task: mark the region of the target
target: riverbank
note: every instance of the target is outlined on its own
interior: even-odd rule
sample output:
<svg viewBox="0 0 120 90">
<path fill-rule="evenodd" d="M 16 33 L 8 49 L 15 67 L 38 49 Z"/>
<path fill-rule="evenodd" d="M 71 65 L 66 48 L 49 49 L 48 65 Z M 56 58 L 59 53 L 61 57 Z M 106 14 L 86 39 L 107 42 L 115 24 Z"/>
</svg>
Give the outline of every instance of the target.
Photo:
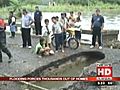
<svg viewBox="0 0 120 90">
<path fill-rule="evenodd" d="M 99 3 L 95 5 L 84 6 L 80 5 L 72 5 L 66 4 L 62 5 L 64 4 L 60 4 L 53 6 L 47 6 L 43 8 L 42 7 L 42 11 L 47 12 L 68 12 L 72 11 L 76 12 L 80 11 L 85 12 L 91 11 L 97 8 L 99 8 L 105 10 L 110 10 L 112 9 L 116 10 L 120 10 L 118 9 L 120 6 L 119 5 L 115 5 L 107 4 Z"/>
</svg>

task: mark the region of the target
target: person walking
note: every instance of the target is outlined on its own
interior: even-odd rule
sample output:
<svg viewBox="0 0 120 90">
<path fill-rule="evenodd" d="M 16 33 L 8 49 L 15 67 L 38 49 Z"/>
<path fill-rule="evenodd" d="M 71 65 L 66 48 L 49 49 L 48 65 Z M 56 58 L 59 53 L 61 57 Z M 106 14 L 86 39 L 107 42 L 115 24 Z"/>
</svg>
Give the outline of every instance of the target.
<svg viewBox="0 0 120 90">
<path fill-rule="evenodd" d="M 96 37 L 98 37 L 99 50 L 100 49 L 102 49 L 101 34 L 102 29 L 103 31 L 104 25 L 104 18 L 101 14 L 100 16 L 100 11 L 98 8 L 96 11 L 96 14 L 92 16 L 91 24 L 92 22 L 91 26 L 92 32 L 93 37 L 92 35 L 92 46 L 91 44 L 90 48 L 94 48 L 96 43 Z"/>
<path fill-rule="evenodd" d="M 31 39 L 31 25 L 33 22 L 33 20 L 31 16 L 29 15 L 28 14 L 27 10 L 25 9 L 23 9 L 22 23 L 22 27 L 21 31 L 22 33 L 22 37 L 23 45 L 21 47 L 25 48 L 27 45 L 28 43 L 28 48 L 31 49 L 32 48 Z"/>
<path fill-rule="evenodd" d="M 3 62 L 2 57 L 2 52 L 6 53 L 10 60 L 12 57 L 11 52 L 7 49 L 6 44 L 6 35 L 5 30 L 6 26 L 4 20 L 5 19 L 0 18 L 0 63 L 2 63 Z M 8 61 L 8 63 L 12 62 L 10 61 L 12 60 Z"/>
<path fill-rule="evenodd" d="M 42 12 L 40 11 L 38 6 L 35 7 L 36 10 L 34 14 L 34 21 L 36 33 L 36 35 L 42 35 L 42 27 L 41 23 L 42 17 Z"/>
</svg>

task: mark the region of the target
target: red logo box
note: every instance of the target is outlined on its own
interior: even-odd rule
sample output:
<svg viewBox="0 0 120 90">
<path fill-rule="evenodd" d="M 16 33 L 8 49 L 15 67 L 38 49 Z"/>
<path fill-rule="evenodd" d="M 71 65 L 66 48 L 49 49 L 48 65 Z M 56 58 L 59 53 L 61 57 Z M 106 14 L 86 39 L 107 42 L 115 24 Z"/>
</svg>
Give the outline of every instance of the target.
<svg viewBox="0 0 120 90">
<path fill-rule="evenodd" d="M 112 77 L 112 65 L 110 64 L 97 64 L 97 77 Z"/>
</svg>

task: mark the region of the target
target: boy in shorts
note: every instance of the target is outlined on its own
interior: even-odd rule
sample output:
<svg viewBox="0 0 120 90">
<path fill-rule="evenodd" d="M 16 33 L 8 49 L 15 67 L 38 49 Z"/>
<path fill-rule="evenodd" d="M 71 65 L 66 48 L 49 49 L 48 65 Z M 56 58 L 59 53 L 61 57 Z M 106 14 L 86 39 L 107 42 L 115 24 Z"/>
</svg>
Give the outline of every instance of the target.
<svg viewBox="0 0 120 90">
<path fill-rule="evenodd" d="M 45 45 L 46 47 L 50 47 L 51 49 L 51 39 L 52 31 L 49 26 L 49 20 L 48 19 L 45 19 L 44 23 L 45 21 L 45 27 L 44 25 L 42 29 L 43 35 L 44 40 L 45 38 Z"/>
</svg>

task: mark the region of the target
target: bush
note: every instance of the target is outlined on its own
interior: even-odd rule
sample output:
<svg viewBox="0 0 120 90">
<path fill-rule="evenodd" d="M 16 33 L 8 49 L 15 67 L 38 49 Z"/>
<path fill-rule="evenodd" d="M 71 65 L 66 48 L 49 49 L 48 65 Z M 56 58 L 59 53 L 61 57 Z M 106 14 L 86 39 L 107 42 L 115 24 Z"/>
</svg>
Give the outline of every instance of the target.
<svg viewBox="0 0 120 90">
<path fill-rule="evenodd" d="M 102 2 L 106 4 L 108 3 L 113 4 L 119 4 L 120 6 L 120 0 L 53 0 L 54 1 L 57 3 L 61 4 L 66 3 L 73 4 L 77 5 L 75 4 L 88 5 L 88 2 L 89 1 L 90 4 L 93 5 L 98 4 L 96 3 Z"/>
</svg>

